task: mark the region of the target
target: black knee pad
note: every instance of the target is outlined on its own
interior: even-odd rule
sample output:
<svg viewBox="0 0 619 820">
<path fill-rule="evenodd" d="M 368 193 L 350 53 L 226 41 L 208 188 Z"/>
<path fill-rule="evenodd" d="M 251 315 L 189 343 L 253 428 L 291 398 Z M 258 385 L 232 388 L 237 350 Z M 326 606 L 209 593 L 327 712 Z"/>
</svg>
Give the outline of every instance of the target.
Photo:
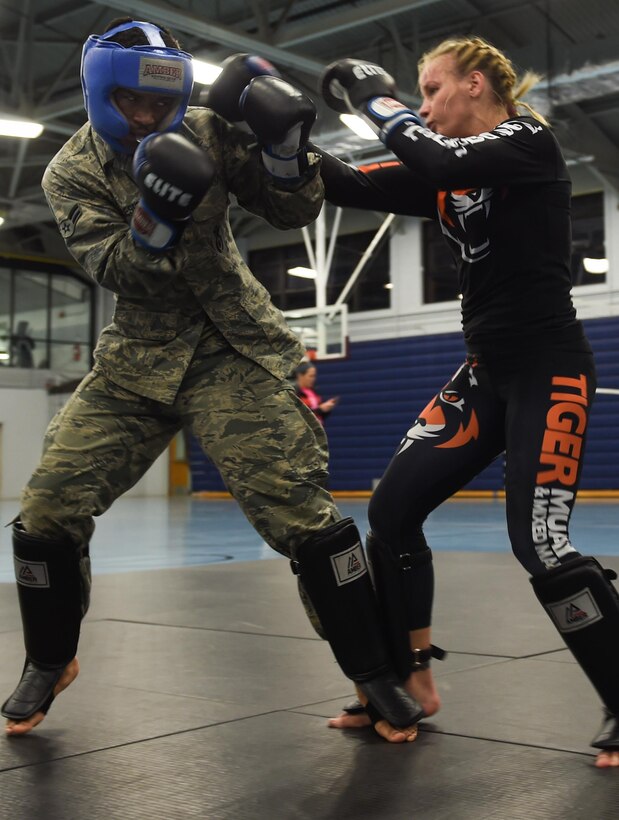
<svg viewBox="0 0 619 820">
<path fill-rule="evenodd" d="M 84 601 L 83 581 L 78 552 L 73 544 L 50 540 L 29 535 L 18 521 L 13 528 L 14 562 L 27 657 L 41 666 L 57 667 L 67 665 L 76 655 Z"/>
<path fill-rule="evenodd" d="M 299 575 L 304 588 L 319 618 L 326 637 L 344 674 L 352 680 L 363 681 L 371 679 L 389 668 L 388 656 L 380 624 L 376 600 L 358 531 L 351 518 L 346 518 L 318 533 L 300 546 L 291 565 L 294 573 Z"/>
<path fill-rule="evenodd" d="M 369 531 L 366 541 L 366 551 L 375 587 L 390 655 L 396 670 L 402 679 L 406 679 L 410 673 L 412 660 L 409 638 L 409 630 L 423 628 L 430 625 L 433 587 L 432 552 L 427 546 L 412 552 L 399 553 L 380 541 L 373 533 Z M 419 608 L 419 596 L 423 596 L 425 602 L 421 608 L 427 611 L 427 623 L 416 623 L 416 616 L 411 615 L 412 607 Z"/>
<path fill-rule="evenodd" d="M 619 595 L 611 581 L 617 575 L 611 570 L 605 570 L 593 557 L 578 557 L 531 579 L 536 596 L 547 611 L 566 644 L 590 680 L 609 711 L 615 715 L 619 715 Z"/>
</svg>

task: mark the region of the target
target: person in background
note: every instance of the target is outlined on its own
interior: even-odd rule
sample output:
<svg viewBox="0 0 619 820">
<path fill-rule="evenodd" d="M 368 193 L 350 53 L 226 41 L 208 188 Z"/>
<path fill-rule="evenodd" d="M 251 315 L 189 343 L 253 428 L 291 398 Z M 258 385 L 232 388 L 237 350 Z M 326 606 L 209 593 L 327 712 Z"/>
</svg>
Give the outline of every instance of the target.
<svg viewBox="0 0 619 820">
<path fill-rule="evenodd" d="M 303 403 L 310 408 L 322 425 L 324 425 L 326 419 L 338 403 L 340 397 L 333 397 L 323 401 L 320 395 L 315 392 L 314 387 L 316 382 L 317 368 L 313 362 L 303 362 L 296 367 L 294 372 L 295 378 L 295 391 Z"/>
<path fill-rule="evenodd" d="M 30 333 L 29 321 L 19 321 L 15 333 L 11 338 L 11 362 L 14 367 L 25 368 L 31 368 L 34 364 L 33 354 L 32 352 L 36 345 Z"/>
</svg>

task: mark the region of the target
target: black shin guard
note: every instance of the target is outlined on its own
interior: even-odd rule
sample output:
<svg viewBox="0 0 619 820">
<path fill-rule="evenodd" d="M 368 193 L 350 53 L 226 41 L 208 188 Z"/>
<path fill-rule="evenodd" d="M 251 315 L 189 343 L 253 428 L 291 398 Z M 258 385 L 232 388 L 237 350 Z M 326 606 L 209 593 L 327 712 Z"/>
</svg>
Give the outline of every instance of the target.
<svg viewBox="0 0 619 820">
<path fill-rule="evenodd" d="M 15 524 L 13 532 L 14 562 L 27 657 L 40 666 L 49 667 L 65 666 L 76 656 L 82 610 L 82 585 L 78 553 L 74 544 L 35 537 L 25 532 L 20 524 Z"/>
<path fill-rule="evenodd" d="M 46 711 L 53 698 L 53 690 L 63 670 L 76 654 L 82 614 L 82 582 L 78 553 L 74 545 L 31 536 L 17 522 L 13 530 L 14 560 L 27 659 L 18 687 L 2 706 L 2 715 L 17 720 L 27 718 L 36 711 Z"/>
<path fill-rule="evenodd" d="M 617 575 L 611 570 L 604 570 L 593 557 L 578 557 L 545 574 L 531 579 L 535 594 L 549 614 L 566 644 L 597 691 L 609 714 L 609 721 L 615 720 L 615 728 L 619 720 L 619 595 L 611 581 Z M 619 738 L 615 729 L 614 738 L 606 726 L 606 739 L 600 734 L 592 744 L 600 748 L 607 748 L 617 746 Z"/>
<path fill-rule="evenodd" d="M 301 545 L 297 552 L 296 559 L 291 562 L 293 571 L 298 574 L 324 629 L 325 635 L 344 674 L 357 683 L 382 716 L 395 726 L 410 726 L 423 717 L 422 708 L 408 696 L 393 672 L 382 632 L 377 605 L 358 531 L 352 520 L 348 518 L 336 523 Z"/>
<path fill-rule="evenodd" d="M 343 519 L 302 544 L 292 565 L 293 571 L 298 575 L 318 615 L 327 639 L 344 674 L 354 681 L 368 680 L 391 668 L 380 626 L 376 601 L 358 531 L 351 519 Z"/>
<path fill-rule="evenodd" d="M 428 547 L 418 551 L 396 555 L 390 547 L 379 541 L 373 533 L 369 532 L 366 541 L 366 548 L 390 654 L 397 673 L 402 679 L 406 679 L 411 672 L 429 662 L 429 657 L 439 657 L 445 654 L 437 648 L 422 660 L 412 655 L 409 638 L 410 630 L 430 625 L 433 586 L 432 553 Z M 421 595 L 427 600 L 427 622 L 416 624 L 410 612 L 410 606 L 417 606 Z"/>
</svg>

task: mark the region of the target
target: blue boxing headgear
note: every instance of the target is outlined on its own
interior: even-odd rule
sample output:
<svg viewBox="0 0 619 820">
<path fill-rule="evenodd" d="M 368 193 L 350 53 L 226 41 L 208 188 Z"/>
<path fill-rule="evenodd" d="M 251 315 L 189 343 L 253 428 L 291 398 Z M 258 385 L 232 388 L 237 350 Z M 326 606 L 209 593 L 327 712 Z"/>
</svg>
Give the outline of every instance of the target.
<svg viewBox="0 0 619 820">
<path fill-rule="evenodd" d="M 129 135 L 129 124 L 112 99 L 113 92 L 120 87 L 127 88 L 139 93 L 163 94 L 178 97 L 178 104 L 159 126 L 158 131 L 171 131 L 178 130 L 185 114 L 193 84 L 192 58 L 187 52 L 165 46 L 159 27 L 147 22 L 131 21 L 122 24 L 100 36 L 91 34 L 83 47 L 81 67 L 81 77 L 85 107 L 92 127 L 114 150 L 124 153 L 133 153 L 131 149 L 122 144 L 121 140 Z M 132 28 L 139 28 L 148 40 L 148 44 L 125 47 L 109 38 L 120 32 Z"/>
</svg>

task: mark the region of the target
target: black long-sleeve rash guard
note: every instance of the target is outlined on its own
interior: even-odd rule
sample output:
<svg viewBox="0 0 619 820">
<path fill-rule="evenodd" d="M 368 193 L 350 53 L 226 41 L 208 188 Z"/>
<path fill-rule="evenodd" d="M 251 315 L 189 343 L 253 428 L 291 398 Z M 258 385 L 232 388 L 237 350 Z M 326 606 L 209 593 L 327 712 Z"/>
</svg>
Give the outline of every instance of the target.
<svg viewBox="0 0 619 820">
<path fill-rule="evenodd" d="M 327 199 L 333 204 L 437 219 L 456 259 L 462 296 L 462 321 L 468 348 L 477 352 L 490 347 L 523 347 L 542 342 L 548 334 L 566 340 L 582 336 L 571 300 L 570 254 L 571 250 L 570 204 L 571 184 L 561 151 L 551 131 L 533 117 L 518 117 L 499 124 L 493 131 L 467 138 L 451 139 L 416 124 L 403 122 L 388 135 L 387 145 L 400 161 L 355 168 L 323 153 L 322 173 Z"/>
</svg>

